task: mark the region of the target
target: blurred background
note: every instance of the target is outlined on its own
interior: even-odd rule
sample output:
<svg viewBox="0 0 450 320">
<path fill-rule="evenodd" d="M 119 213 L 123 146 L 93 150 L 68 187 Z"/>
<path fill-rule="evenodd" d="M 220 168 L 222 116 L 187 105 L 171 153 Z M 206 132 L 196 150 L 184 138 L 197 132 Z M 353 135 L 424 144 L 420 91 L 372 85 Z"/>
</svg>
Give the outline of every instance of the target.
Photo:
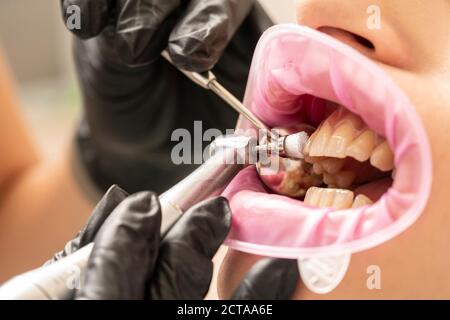
<svg viewBox="0 0 450 320">
<path fill-rule="evenodd" d="M 21 99 L 21 105 L 27 120 L 34 133 L 35 140 L 41 147 L 45 157 L 52 157 L 56 155 L 63 142 L 70 138 L 80 110 L 80 99 L 71 55 L 70 40 L 70 34 L 66 31 L 60 15 L 59 1 L 51 0 L 39 0 L 38 6 L 36 0 L 0 0 L 0 47 L 5 54 L 10 65 L 16 84 L 17 91 Z M 295 22 L 295 17 L 293 0 L 259 0 L 276 22 Z"/>
</svg>

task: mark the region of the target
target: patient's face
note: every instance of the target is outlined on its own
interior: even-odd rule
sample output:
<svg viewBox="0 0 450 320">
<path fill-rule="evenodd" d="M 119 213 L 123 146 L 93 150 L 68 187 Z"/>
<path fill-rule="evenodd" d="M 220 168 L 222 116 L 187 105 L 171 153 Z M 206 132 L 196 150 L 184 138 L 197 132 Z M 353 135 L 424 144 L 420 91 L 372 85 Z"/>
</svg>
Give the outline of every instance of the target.
<svg viewBox="0 0 450 320">
<path fill-rule="evenodd" d="M 294 297 L 298 299 L 313 298 L 420 298 L 432 297 L 450 298 L 450 256 L 448 249 L 450 242 L 450 213 L 448 184 L 450 183 L 450 151 L 449 144 L 450 134 L 448 128 L 450 121 L 450 0 L 423 1 L 419 0 L 380 0 L 376 1 L 364 0 L 343 1 L 335 0 L 299 0 L 297 4 L 298 23 L 324 32 L 353 47 L 374 61 L 393 78 L 396 83 L 404 90 L 416 107 L 426 129 L 432 150 L 433 162 L 433 182 L 431 194 L 425 211 L 415 224 L 399 236 L 375 248 L 353 255 L 349 269 L 344 279 L 335 291 L 327 295 L 317 296 L 309 292 L 300 282 Z M 260 257 L 229 250 L 221 267 L 218 286 L 220 298 L 229 297 L 245 274 Z M 367 289 L 367 280 L 369 276 L 367 268 L 372 265 L 379 266 L 381 271 L 381 289 L 371 290 Z M 370 14 L 366 12 L 368 7 L 374 4 L 379 5 L 381 17 L 381 29 L 369 29 L 366 22 Z"/>
</svg>

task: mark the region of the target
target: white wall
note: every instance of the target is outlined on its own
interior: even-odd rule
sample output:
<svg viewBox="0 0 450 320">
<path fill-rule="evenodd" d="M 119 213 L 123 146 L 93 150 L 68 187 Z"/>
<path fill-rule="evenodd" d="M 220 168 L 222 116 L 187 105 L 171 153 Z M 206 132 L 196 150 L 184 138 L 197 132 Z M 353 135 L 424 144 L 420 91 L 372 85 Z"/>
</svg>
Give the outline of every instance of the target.
<svg viewBox="0 0 450 320">
<path fill-rule="evenodd" d="M 274 20 L 279 23 L 291 23 L 295 22 L 295 0 L 258 0 L 266 9 Z"/>
<path fill-rule="evenodd" d="M 13 68 L 15 77 L 21 82 L 27 82 L 36 80 L 40 78 L 46 78 L 56 76 L 62 72 L 66 71 L 64 64 L 67 59 L 67 36 L 64 30 L 59 8 L 59 1 L 51 0 L 0 0 L 0 44 L 6 52 L 9 60 Z"/>
</svg>

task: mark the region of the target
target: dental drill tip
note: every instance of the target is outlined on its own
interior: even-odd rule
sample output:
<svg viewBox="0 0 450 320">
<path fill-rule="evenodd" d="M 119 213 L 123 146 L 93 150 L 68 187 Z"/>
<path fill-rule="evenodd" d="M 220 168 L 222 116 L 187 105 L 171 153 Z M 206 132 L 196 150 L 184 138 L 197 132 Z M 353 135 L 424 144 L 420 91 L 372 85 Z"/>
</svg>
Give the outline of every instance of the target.
<svg viewBox="0 0 450 320">
<path fill-rule="evenodd" d="M 299 132 L 285 137 L 284 146 L 284 152 L 287 157 L 297 159 L 304 159 L 304 155 L 303 151 L 304 147 L 307 142 L 309 138 L 308 134 L 305 132 Z"/>
</svg>

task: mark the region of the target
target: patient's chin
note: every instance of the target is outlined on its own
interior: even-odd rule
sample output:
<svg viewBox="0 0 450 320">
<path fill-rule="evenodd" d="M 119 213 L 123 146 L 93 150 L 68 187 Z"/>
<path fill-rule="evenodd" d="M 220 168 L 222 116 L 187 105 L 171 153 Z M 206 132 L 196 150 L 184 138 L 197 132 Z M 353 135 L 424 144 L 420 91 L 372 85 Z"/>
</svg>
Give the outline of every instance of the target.
<svg viewBox="0 0 450 320">
<path fill-rule="evenodd" d="M 264 257 L 241 252 L 229 248 L 220 267 L 218 278 L 218 294 L 220 299 L 227 299 L 231 298 L 233 294 L 246 274 L 256 262 Z"/>
<path fill-rule="evenodd" d="M 230 299 L 244 277 L 254 264 L 265 257 L 249 254 L 234 250 L 229 248 L 221 265 L 219 271 L 217 287 L 219 299 Z M 298 295 L 294 294 L 293 299 Z"/>
</svg>

